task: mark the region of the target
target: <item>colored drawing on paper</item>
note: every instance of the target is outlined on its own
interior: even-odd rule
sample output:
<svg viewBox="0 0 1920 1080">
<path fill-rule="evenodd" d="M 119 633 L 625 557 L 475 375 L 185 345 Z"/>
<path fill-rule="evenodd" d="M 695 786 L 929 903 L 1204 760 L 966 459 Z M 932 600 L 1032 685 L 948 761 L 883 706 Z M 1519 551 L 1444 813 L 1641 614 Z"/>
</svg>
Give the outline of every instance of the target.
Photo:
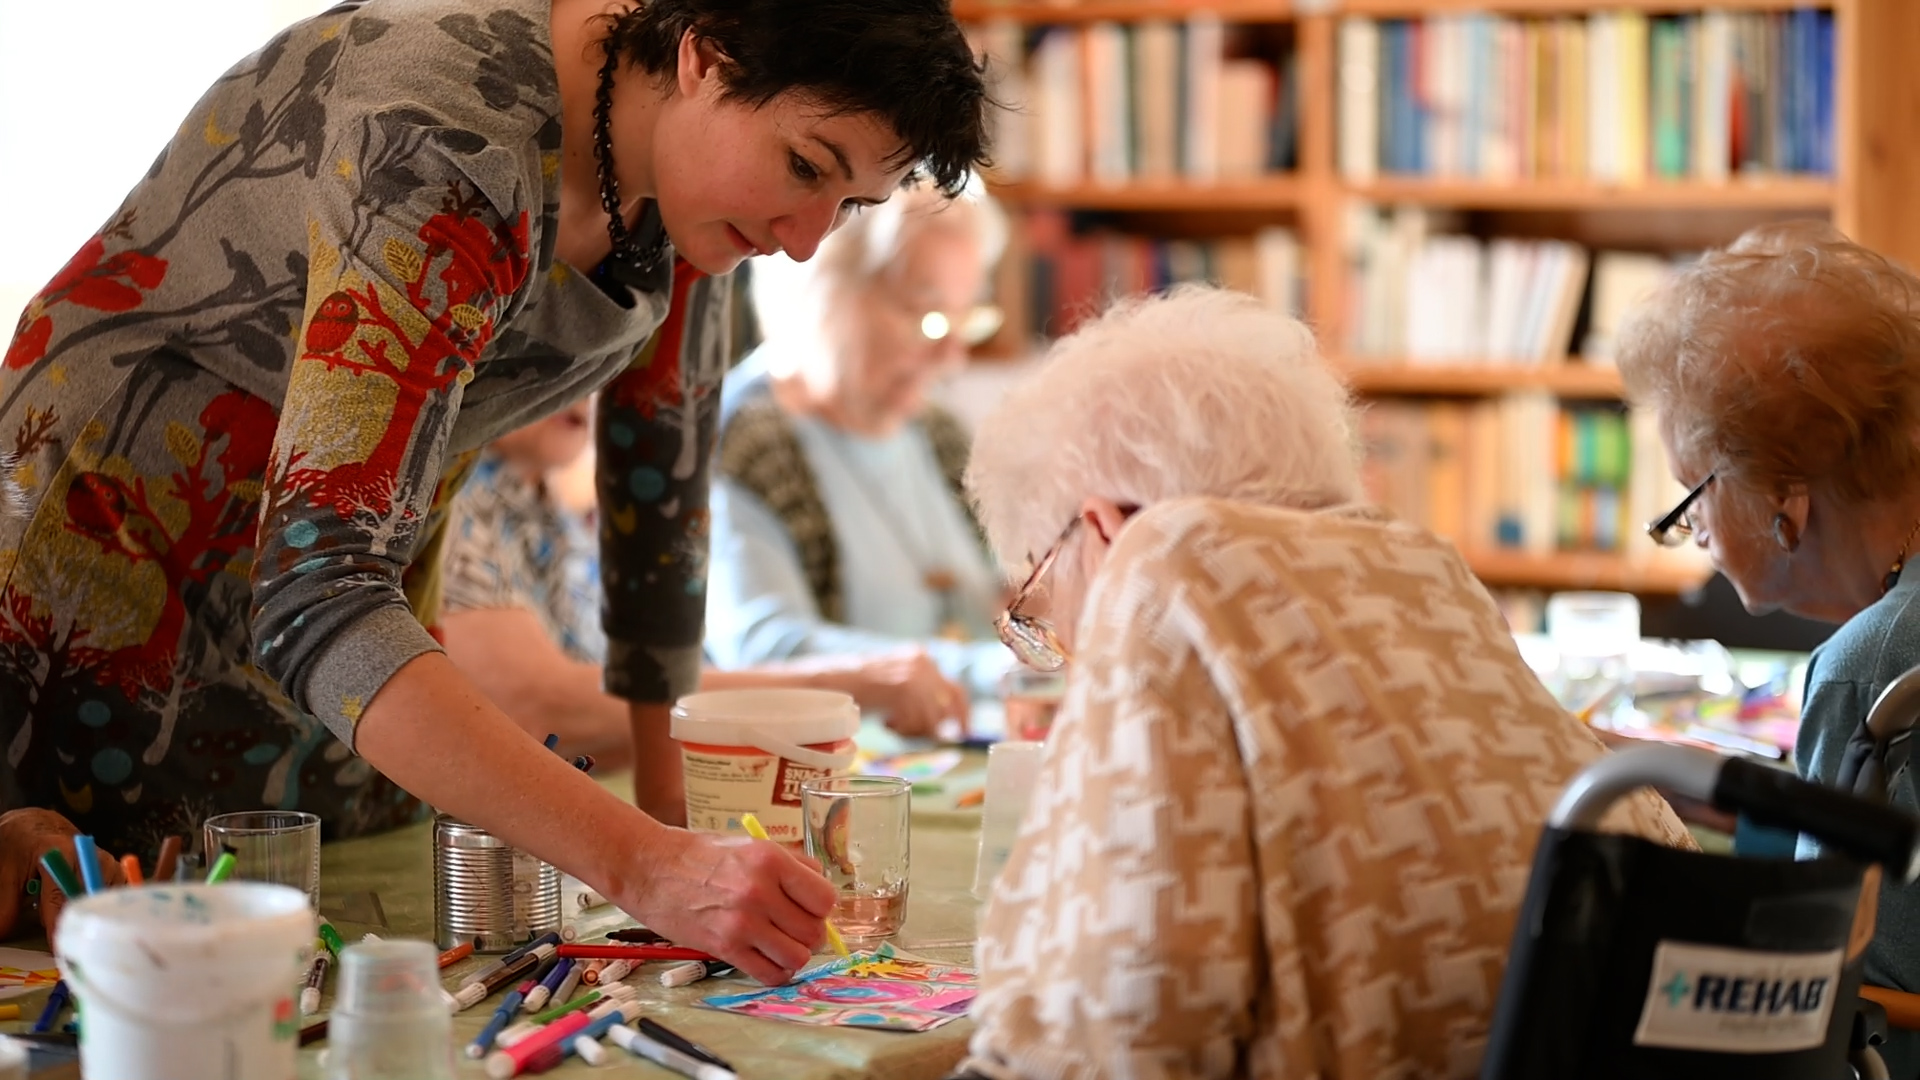
<svg viewBox="0 0 1920 1080">
<path fill-rule="evenodd" d="M 11 948 L 0 948 L 0 999 L 16 996 L 32 991 L 51 987 L 60 977 L 51 954 L 41 952 Z"/>
<path fill-rule="evenodd" d="M 700 1004 L 715 1009 L 818 1026 L 841 1026 L 917 1032 L 931 1030 L 965 1014 L 976 993 L 976 977 L 972 971 L 899 956 L 889 944 L 878 950 L 836 960 L 802 975 L 797 982 L 769 989 L 703 999 Z"/>
<path fill-rule="evenodd" d="M 859 766 L 859 772 L 864 775 L 894 776 L 916 783 L 937 779 L 954 769 L 963 760 L 960 750 L 950 749 L 910 752 L 869 762 Z"/>
</svg>

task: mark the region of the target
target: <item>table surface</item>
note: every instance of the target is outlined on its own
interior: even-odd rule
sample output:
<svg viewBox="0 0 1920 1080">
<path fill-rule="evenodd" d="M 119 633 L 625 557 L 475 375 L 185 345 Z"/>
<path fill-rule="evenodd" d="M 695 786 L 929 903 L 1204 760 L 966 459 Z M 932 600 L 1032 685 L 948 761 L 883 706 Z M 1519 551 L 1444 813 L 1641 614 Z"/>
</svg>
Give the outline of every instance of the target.
<svg viewBox="0 0 1920 1080">
<path fill-rule="evenodd" d="M 963 1017 L 930 1032 L 910 1033 L 815 1027 L 716 1011 L 696 1005 L 699 998 L 757 988 L 750 980 L 710 979 L 688 987 L 665 989 L 657 982 L 664 963 L 640 967 L 626 982 L 637 988 L 647 1015 L 729 1059 L 743 1079 L 846 1080 L 875 1076 L 893 1080 L 936 1080 L 947 1075 L 962 1057 L 974 1025 Z M 979 812 L 955 808 L 956 795 L 981 785 L 985 754 L 974 753 L 938 784 L 914 797 L 909 913 L 895 947 L 937 962 L 971 964 L 979 902 L 971 895 L 979 834 Z M 378 836 L 331 843 L 322 849 L 322 909 L 349 944 L 371 931 L 383 937 L 433 938 L 431 825 L 423 823 Z M 612 1080 L 667 1077 L 676 1075 L 613 1048 L 604 1067 L 591 1070 L 576 1057 L 546 1076 L 593 1075 Z M 491 1017 L 500 995 L 453 1017 L 459 1077 L 484 1077 L 482 1066 L 464 1057 L 464 1047 Z M 633 924 L 616 909 L 606 906 L 575 921 L 583 940 L 594 940 L 609 929 Z M 300 1080 L 324 1080 L 319 1058 L 324 1041 L 300 1051 Z M 0 1033 L 22 1030 L 39 1013 L 44 992 L 17 998 L 28 1021 L 0 1023 Z M 492 957 L 473 957 L 444 972 L 449 990 Z M 630 780 L 610 776 L 603 783 L 630 797 Z M 335 979 L 329 976 L 322 1012 L 330 1007 Z"/>
</svg>

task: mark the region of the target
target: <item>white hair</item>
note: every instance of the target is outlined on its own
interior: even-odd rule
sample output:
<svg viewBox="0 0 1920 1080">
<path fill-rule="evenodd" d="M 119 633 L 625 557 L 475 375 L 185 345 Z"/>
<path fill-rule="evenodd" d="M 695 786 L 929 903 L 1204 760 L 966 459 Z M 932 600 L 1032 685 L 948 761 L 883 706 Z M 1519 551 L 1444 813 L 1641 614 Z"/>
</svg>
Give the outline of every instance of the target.
<svg viewBox="0 0 1920 1080">
<path fill-rule="evenodd" d="M 980 247 L 983 267 L 990 272 L 1007 246 L 1007 218 L 976 176 L 959 196 L 949 197 L 928 182 L 919 181 L 897 192 L 884 203 L 864 209 L 826 237 L 810 260 L 799 264 L 783 253 L 753 259 L 749 280 L 750 294 L 763 336 L 773 344 L 795 338 L 811 340 L 845 291 L 862 287 L 886 271 L 917 234 L 932 228 L 964 229 L 972 232 Z"/>
<path fill-rule="evenodd" d="M 1054 345 L 1036 372 L 1011 389 L 977 428 L 966 484 L 1001 565 L 1015 566 L 1046 549 L 1091 496 L 1140 507 L 1184 496 L 1211 496 L 1298 509 L 1316 509 L 1362 498 L 1350 395 L 1319 353 L 1312 332 L 1302 323 L 1245 294 L 1204 286 L 1183 286 L 1163 295 L 1124 300 Z"/>
</svg>

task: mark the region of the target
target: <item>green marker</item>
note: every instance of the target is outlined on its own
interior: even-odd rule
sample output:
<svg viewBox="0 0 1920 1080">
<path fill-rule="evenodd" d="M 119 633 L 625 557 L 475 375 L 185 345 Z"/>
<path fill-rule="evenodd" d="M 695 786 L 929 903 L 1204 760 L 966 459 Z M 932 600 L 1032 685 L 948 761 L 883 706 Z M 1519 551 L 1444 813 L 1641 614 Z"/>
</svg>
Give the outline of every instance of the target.
<svg viewBox="0 0 1920 1080">
<path fill-rule="evenodd" d="M 319 919 L 318 932 L 327 949 L 337 961 L 344 946 L 343 940 L 328 920 L 323 917 Z"/>
<path fill-rule="evenodd" d="M 225 881 L 233 873 L 236 863 L 236 858 L 232 852 L 222 852 L 213 865 L 206 879 L 206 884 L 217 884 Z"/>
<path fill-rule="evenodd" d="M 78 878 L 60 851 L 55 848 L 44 853 L 40 860 L 42 866 L 54 880 L 56 884 L 68 898 L 77 898 L 85 894 Z"/>
<path fill-rule="evenodd" d="M 544 1025 L 580 1009 L 599 1002 L 604 996 L 599 990 L 592 990 L 565 1004 L 535 1015 L 532 1019 L 533 1023 Z"/>
</svg>

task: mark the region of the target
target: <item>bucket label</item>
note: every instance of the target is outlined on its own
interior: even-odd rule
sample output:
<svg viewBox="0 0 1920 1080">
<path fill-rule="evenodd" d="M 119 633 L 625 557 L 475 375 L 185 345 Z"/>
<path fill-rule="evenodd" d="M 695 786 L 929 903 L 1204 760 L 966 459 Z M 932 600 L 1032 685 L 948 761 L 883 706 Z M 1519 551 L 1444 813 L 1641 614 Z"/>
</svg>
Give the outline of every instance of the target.
<svg viewBox="0 0 1920 1080">
<path fill-rule="evenodd" d="M 772 800 L 775 805 L 797 808 L 802 805 L 802 785 L 808 781 L 834 776 L 834 770 L 803 765 L 781 757 L 777 770 Z"/>
<path fill-rule="evenodd" d="M 717 832 L 739 831 L 740 815 L 751 812 L 758 817 L 772 841 L 797 846 L 804 840 L 799 787 L 804 781 L 838 773 L 796 763 L 770 754 L 755 752 L 728 752 L 683 747 L 683 771 L 689 828 Z"/>
<path fill-rule="evenodd" d="M 277 1041 L 287 1041 L 296 1038 L 300 1027 L 293 999 L 289 997 L 279 999 L 275 1004 L 273 1011 L 273 1038 Z"/>
<path fill-rule="evenodd" d="M 1825 1044 L 1843 960 L 1843 949 L 1814 953 L 1780 953 L 1663 941 L 1657 947 L 1647 996 L 1634 1038 L 1635 1045 L 1731 1053 L 1776 1053 L 1809 1049 Z"/>
</svg>

